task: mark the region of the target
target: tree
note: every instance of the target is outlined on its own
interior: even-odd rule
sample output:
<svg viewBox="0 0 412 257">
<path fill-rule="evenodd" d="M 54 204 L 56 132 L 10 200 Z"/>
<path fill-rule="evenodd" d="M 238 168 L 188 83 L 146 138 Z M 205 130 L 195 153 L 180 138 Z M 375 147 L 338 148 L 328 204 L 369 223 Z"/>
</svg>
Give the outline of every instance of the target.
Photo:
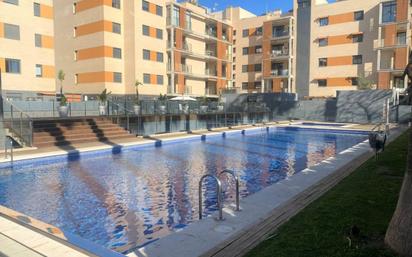
<svg viewBox="0 0 412 257">
<path fill-rule="evenodd" d="M 372 81 L 371 81 L 363 76 L 357 78 L 358 84 L 358 89 L 361 90 L 367 90 L 372 88 Z"/>
<path fill-rule="evenodd" d="M 396 252 L 402 256 L 412 256 L 412 187 L 412 131 L 411 129 L 409 140 L 408 152 L 407 165 L 407 169 L 404 178 L 399 197 L 396 209 L 393 216 L 386 233 L 385 239 L 385 243 Z"/>
<path fill-rule="evenodd" d="M 63 82 L 65 79 L 65 74 L 63 70 L 59 70 L 58 75 L 58 79 L 60 82 L 60 95 L 63 95 Z"/>
<path fill-rule="evenodd" d="M 139 86 L 143 85 L 143 83 L 139 82 L 141 81 L 136 80 L 134 86 L 135 86 L 136 94 L 136 98 L 135 100 L 137 106 L 139 103 Z"/>
</svg>

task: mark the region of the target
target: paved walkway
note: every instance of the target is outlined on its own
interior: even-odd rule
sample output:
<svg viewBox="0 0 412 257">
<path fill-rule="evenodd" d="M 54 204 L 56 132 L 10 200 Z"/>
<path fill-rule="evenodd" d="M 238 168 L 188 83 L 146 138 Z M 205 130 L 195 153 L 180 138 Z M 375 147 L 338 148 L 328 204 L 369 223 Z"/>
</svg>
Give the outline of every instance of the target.
<svg viewBox="0 0 412 257">
<path fill-rule="evenodd" d="M 6 256 L 15 257 L 31 257 L 50 256 L 57 257 L 55 256 L 64 257 L 84 257 L 88 256 L 84 254 L 43 235 L 25 227 L 0 216 L 0 257 Z"/>
</svg>

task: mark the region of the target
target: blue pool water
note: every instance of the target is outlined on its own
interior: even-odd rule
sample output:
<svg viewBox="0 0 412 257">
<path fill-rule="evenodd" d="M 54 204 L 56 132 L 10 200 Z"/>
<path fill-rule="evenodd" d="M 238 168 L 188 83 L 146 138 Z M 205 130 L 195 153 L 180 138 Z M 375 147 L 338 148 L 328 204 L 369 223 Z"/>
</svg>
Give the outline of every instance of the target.
<svg viewBox="0 0 412 257">
<path fill-rule="evenodd" d="M 336 132 L 321 130 L 272 128 L 268 133 L 260 129 L 248 131 L 242 136 L 240 132 L 221 136 L 208 137 L 203 142 L 199 139 L 179 141 L 165 144 L 159 147 L 149 146 L 131 147 L 115 153 L 110 151 L 82 154 L 79 159 L 70 160 L 66 157 L 58 157 L 22 162 L 11 168 L 0 168 L 0 204 L 28 215 L 111 249 L 123 253 L 127 253 L 184 227 L 198 219 L 198 182 L 203 174 L 214 174 L 225 169 L 234 169 L 241 178 L 241 196 L 245 197 L 336 154 L 365 140 L 368 136 L 362 133 Z M 210 191 L 204 198 L 205 213 L 209 214 L 215 210 L 214 194 Z M 231 202 L 234 198 L 232 184 L 225 181 L 225 202 Z M 214 185 L 212 181 L 208 181 L 205 186 L 213 189 Z"/>
</svg>

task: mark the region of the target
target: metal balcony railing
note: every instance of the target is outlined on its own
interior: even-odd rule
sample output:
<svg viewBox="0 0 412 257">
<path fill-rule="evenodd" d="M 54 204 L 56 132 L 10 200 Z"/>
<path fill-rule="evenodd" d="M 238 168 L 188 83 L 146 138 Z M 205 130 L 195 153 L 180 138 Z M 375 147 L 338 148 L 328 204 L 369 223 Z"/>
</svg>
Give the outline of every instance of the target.
<svg viewBox="0 0 412 257">
<path fill-rule="evenodd" d="M 277 77 L 284 76 L 288 76 L 289 74 L 289 70 L 287 69 L 278 69 L 276 70 L 272 70 L 271 73 L 272 76 L 279 76 Z"/>
<path fill-rule="evenodd" d="M 290 35 L 290 31 L 289 30 L 285 30 L 283 31 L 277 31 L 273 32 L 272 36 L 273 38 L 286 37 Z"/>
<path fill-rule="evenodd" d="M 382 48 L 399 47 L 406 47 L 410 44 L 411 40 L 402 37 L 398 37 L 391 40 L 380 39 L 374 40 L 374 49 Z"/>
</svg>

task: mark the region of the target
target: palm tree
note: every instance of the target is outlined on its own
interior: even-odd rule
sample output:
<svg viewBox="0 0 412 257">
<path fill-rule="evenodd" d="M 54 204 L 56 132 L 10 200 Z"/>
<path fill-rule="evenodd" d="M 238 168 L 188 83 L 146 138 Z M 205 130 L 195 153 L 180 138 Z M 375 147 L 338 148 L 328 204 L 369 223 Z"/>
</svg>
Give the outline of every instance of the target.
<svg viewBox="0 0 412 257">
<path fill-rule="evenodd" d="M 62 97 L 63 93 L 63 82 L 65 79 L 65 74 L 63 70 L 59 70 L 58 75 L 58 79 L 60 82 L 60 94 Z"/>
</svg>

